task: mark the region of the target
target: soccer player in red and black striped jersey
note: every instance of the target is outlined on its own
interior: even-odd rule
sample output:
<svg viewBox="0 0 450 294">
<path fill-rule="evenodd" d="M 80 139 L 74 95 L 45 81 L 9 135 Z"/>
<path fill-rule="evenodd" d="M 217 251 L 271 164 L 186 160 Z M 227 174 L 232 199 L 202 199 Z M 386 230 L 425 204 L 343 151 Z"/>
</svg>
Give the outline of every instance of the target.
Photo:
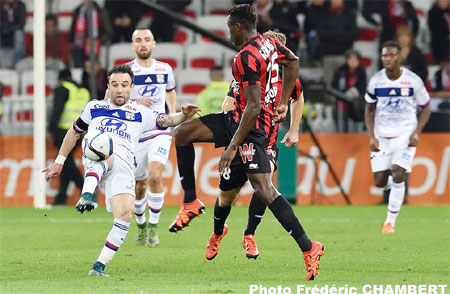
<svg viewBox="0 0 450 294">
<path fill-rule="evenodd" d="M 221 192 L 214 208 L 214 232 L 209 240 L 206 255 L 207 259 L 212 259 L 218 254 L 220 241 L 228 230 L 225 221 L 230 212 L 236 189 L 239 189 L 248 178 L 255 190 L 255 194 L 266 204 L 285 229 L 294 239 L 302 250 L 307 270 L 306 280 L 311 280 L 318 274 L 319 260 L 324 248 L 321 243 L 310 241 L 289 204 L 272 185 L 270 175 L 270 161 L 266 152 L 270 135 L 273 131 L 272 121 L 283 119 L 287 111 L 287 104 L 298 73 L 298 58 L 278 41 L 256 33 L 256 11 L 249 5 L 234 5 L 229 12 L 227 22 L 229 28 L 231 41 L 242 48 L 235 58 L 233 66 L 233 75 L 239 96 L 236 100 L 236 106 L 233 112 L 206 115 L 198 119 L 191 120 L 175 130 L 175 141 L 180 175 L 185 193 L 189 190 L 195 195 L 194 176 L 194 150 L 192 142 L 214 142 L 216 147 L 227 146 L 219 161 L 219 171 L 221 175 L 220 186 Z M 278 66 L 283 64 L 283 83 L 279 75 Z M 275 102 L 281 93 L 281 100 L 277 107 Z"/>
</svg>

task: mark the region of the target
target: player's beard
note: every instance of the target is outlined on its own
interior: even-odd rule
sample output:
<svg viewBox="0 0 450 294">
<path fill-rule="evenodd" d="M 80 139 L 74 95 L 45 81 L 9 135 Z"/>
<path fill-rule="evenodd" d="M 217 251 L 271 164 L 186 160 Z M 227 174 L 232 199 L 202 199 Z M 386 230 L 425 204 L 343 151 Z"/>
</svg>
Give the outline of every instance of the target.
<svg viewBox="0 0 450 294">
<path fill-rule="evenodd" d="M 139 59 L 143 60 L 147 60 L 151 55 L 151 51 L 146 52 L 148 53 L 142 53 L 138 52 L 137 55 Z"/>
</svg>

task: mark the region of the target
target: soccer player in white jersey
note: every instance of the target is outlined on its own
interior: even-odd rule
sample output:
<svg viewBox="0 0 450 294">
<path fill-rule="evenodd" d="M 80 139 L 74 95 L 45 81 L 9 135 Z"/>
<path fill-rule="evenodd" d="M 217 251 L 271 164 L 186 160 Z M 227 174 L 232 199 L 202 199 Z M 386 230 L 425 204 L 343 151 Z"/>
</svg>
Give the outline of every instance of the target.
<svg viewBox="0 0 450 294">
<path fill-rule="evenodd" d="M 157 232 L 157 226 L 164 201 L 164 192 L 162 182 L 162 174 L 168 159 L 172 138 L 170 131 L 166 130 L 153 130 L 143 134 L 138 143 L 135 154 L 137 166 L 135 170 L 136 187 L 135 215 L 138 228 L 137 245 L 147 245 L 155 248 L 159 243 Z M 176 109 L 176 96 L 174 75 L 170 65 L 152 58 L 152 52 L 156 45 L 154 37 L 149 29 L 137 29 L 133 32 L 131 45 L 136 55 L 136 59 L 128 63 L 134 73 L 134 87 L 131 93 L 131 99 L 141 103 L 160 113 L 164 113 L 166 102 L 170 113 L 174 113 Z M 147 204 L 149 209 L 148 228 L 145 214 Z"/>
<path fill-rule="evenodd" d="M 409 70 L 400 66 L 401 61 L 400 46 L 395 41 L 388 41 L 381 47 L 381 59 L 384 68 L 370 78 L 365 97 L 366 102 L 365 117 L 366 126 L 369 132 L 371 153 L 370 158 L 376 186 L 383 187 L 388 183 L 388 175 L 392 175 L 392 181 L 389 197 L 387 216 L 381 232 L 385 234 L 394 233 L 395 222 L 401 207 L 405 193 L 405 183 L 406 173 L 411 172 L 412 163 L 419 137 L 430 116 L 431 112 L 429 104 L 430 98 L 420 77 Z M 417 120 L 417 109 L 421 110 Z"/>
<path fill-rule="evenodd" d="M 68 130 L 55 162 L 42 171 L 46 173 L 46 181 L 60 174 L 66 157 L 73 148 L 84 131 L 102 130 L 111 134 L 114 147 L 114 154 L 104 161 L 96 162 L 83 157 L 83 163 L 85 170 L 85 179 L 80 199 L 76 205 L 76 210 L 82 213 L 86 210 L 90 211 L 97 206 L 92 197 L 97 184 L 104 189 L 106 198 L 106 207 L 108 211 L 113 213 L 114 222 L 99 256 L 89 274 L 95 276 L 108 276 L 104 270 L 106 265 L 113 257 L 124 241 L 129 229 L 135 199 L 135 182 L 133 173 L 134 151 L 138 141 L 143 132 L 157 128 L 164 128 L 176 126 L 195 114 L 199 109 L 193 105 L 182 106 L 182 112 L 173 114 L 160 114 L 136 102 L 129 100 L 133 85 L 133 73 L 128 65 L 120 65 L 112 68 L 108 74 L 108 86 L 110 99 L 90 101 L 84 108 L 79 117 L 74 123 L 72 128 Z"/>
</svg>

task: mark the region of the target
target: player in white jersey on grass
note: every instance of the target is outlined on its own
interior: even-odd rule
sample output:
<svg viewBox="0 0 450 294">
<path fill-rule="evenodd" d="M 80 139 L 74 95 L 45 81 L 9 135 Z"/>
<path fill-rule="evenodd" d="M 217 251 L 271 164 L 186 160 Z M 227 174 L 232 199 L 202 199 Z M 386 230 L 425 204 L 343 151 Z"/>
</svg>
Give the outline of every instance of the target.
<svg viewBox="0 0 450 294">
<path fill-rule="evenodd" d="M 95 276 L 108 276 L 104 270 L 106 265 L 113 257 L 124 241 L 129 229 L 135 200 L 135 182 L 133 173 L 134 151 L 138 141 L 143 132 L 159 128 L 166 128 L 178 125 L 193 115 L 198 111 L 198 107 L 192 105 L 182 106 L 182 112 L 173 114 L 160 114 L 136 102 L 129 100 L 133 85 L 133 73 L 128 65 L 120 65 L 112 68 L 108 74 L 108 88 L 110 99 L 90 101 L 84 108 L 79 117 L 74 123 L 72 128 L 68 130 L 55 162 L 42 171 L 46 173 L 46 181 L 60 174 L 65 160 L 77 141 L 85 131 L 102 130 L 111 134 L 115 153 L 106 160 L 98 162 L 89 160 L 83 156 L 83 163 L 85 170 L 85 179 L 80 199 L 76 205 L 76 210 L 81 212 L 93 210 L 98 205 L 93 200 L 93 194 L 97 184 L 104 189 L 106 198 L 106 207 L 108 211 L 113 213 L 114 222 L 99 256 L 89 274 Z"/>
<path fill-rule="evenodd" d="M 400 66 L 401 60 L 400 51 L 401 49 L 397 42 L 389 41 L 382 45 L 381 52 L 381 59 L 384 68 L 370 78 L 365 97 L 366 102 L 365 117 L 366 126 L 369 131 L 371 152 L 370 156 L 372 172 L 374 173 L 376 187 L 385 187 L 388 182 L 388 176 L 392 175 L 392 183 L 390 189 L 387 216 L 381 232 L 385 234 L 394 233 L 395 222 L 401 207 L 405 193 L 405 183 L 406 173 L 411 172 L 412 163 L 421 132 L 429 119 L 431 112 L 429 104 L 430 98 L 421 78 L 408 69 Z M 418 107 L 421 111 L 417 120 L 417 111 Z"/>
<path fill-rule="evenodd" d="M 164 201 L 164 190 L 162 182 L 162 177 L 169 155 L 172 139 L 171 131 L 165 130 L 153 130 L 142 135 L 137 146 L 135 155 L 136 159 L 136 167 L 135 171 L 136 187 L 135 216 L 138 228 L 137 245 L 147 245 L 154 248 L 160 244 L 157 232 L 157 227 Z M 170 65 L 152 58 L 152 52 L 156 45 L 152 32 L 145 28 L 138 28 L 133 33 L 131 46 L 136 55 L 135 59 L 128 63 L 134 74 L 134 87 L 131 93 L 131 99 L 143 104 L 160 113 L 165 113 L 166 102 L 170 113 L 174 113 L 176 109 L 176 85 L 172 69 Z M 146 219 L 146 205 L 149 209 L 148 226 Z"/>
</svg>

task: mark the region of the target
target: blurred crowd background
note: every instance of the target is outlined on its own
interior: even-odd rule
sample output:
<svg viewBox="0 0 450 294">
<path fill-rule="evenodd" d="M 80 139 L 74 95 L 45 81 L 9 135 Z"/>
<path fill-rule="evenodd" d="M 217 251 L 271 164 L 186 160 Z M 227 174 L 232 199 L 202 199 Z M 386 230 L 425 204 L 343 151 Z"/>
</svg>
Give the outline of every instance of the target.
<svg viewBox="0 0 450 294">
<path fill-rule="evenodd" d="M 188 102 L 195 103 L 199 94 L 205 106 L 220 104 L 226 94 L 227 83 L 231 81 L 231 62 L 236 52 L 170 19 L 166 15 L 152 9 L 146 2 L 158 4 L 186 20 L 211 31 L 218 36 L 227 38 L 226 14 L 231 5 L 246 3 L 253 5 L 258 13 L 258 33 L 273 30 L 286 34 L 288 47 L 300 57 L 300 73 L 306 100 L 305 117 L 315 132 L 364 132 L 364 94 L 368 79 L 380 68 L 379 47 L 386 40 L 398 40 L 404 65 L 421 77 L 431 94 L 433 114 L 425 131 L 449 131 L 450 64 L 449 57 L 450 0 L 257 0 L 251 1 L 214 0 L 138 1 L 98 0 L 92 1 L 92 10 L 88 10 L 88 0 L 46 0 L 46 92 L 49 122 L 51 118 L 55 90 L 64 81 L 73 82 L 77 87 L 90 89 L 90 98 L 103 99 L 106 88 L 106 71 L 112 66 L 135 58 L 130 43 L 133 30 L 138 27 L 151 28 L 157 42 L 153 57 L 168 63 L 173 67 L 177 83 L 178 105 Z M 0 0 L 0 96 L 1 134 L 32 134 L 33 73 L 33 0 Z M 95 59 L 89 58 L 88 25 L 92 25 L 93 44 Z M 95 75 L 95 91 L 89 84 L 89 76 Z"/>
</svg>

